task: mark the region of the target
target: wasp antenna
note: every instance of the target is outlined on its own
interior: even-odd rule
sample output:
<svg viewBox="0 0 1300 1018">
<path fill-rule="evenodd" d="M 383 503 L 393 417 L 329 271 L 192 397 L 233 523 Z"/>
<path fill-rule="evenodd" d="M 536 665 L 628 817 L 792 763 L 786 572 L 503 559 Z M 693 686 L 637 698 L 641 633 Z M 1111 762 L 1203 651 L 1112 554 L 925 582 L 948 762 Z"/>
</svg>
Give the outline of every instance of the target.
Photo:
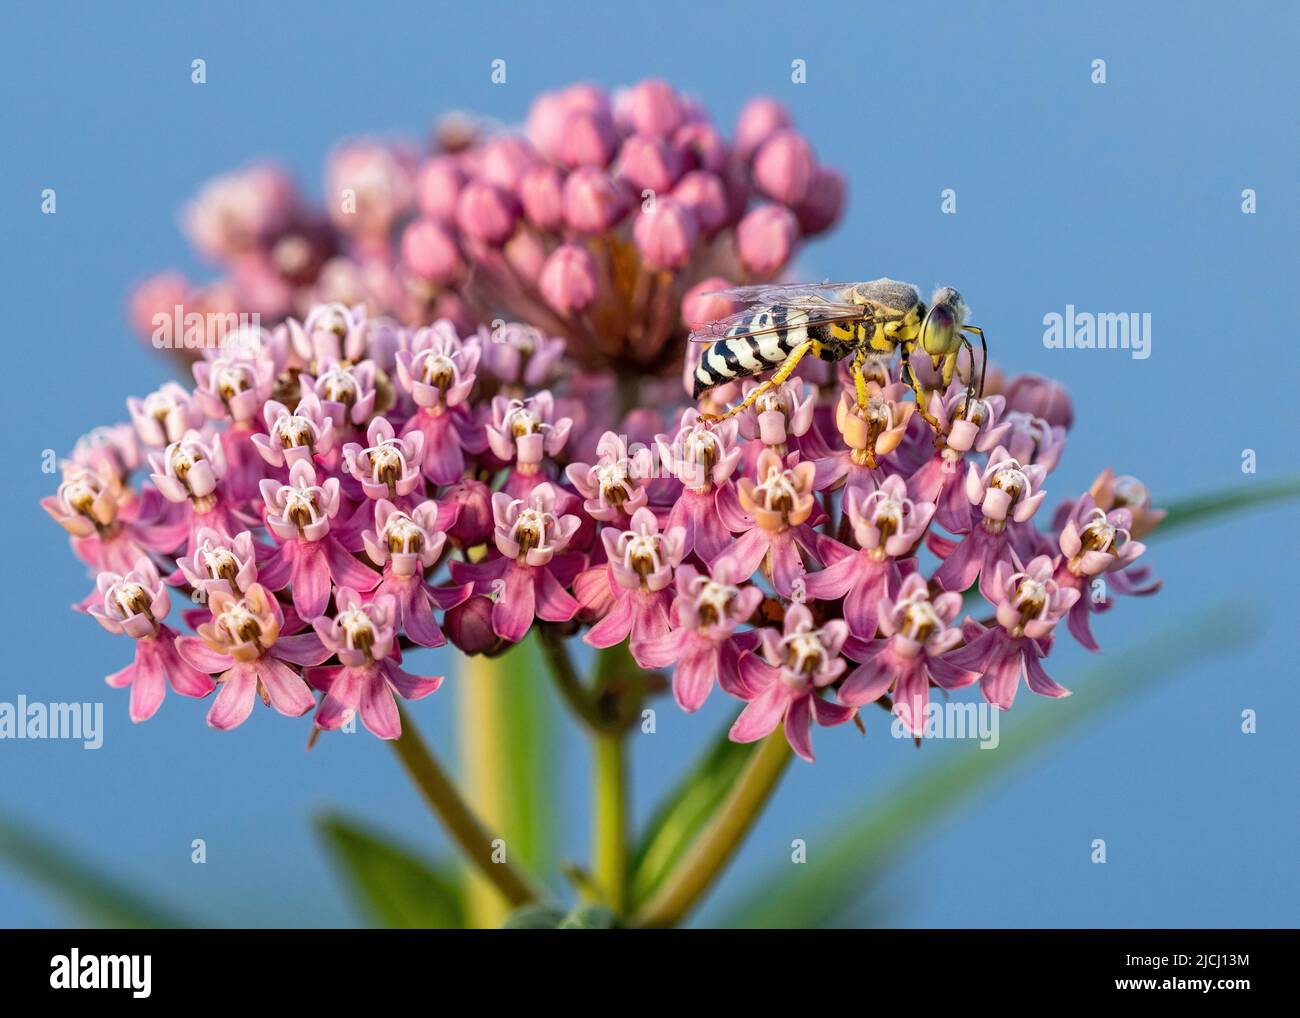
<svg viewBox="0 0 1300 1018">
<path fill-rule="evenodd" d="M 978 396 L 982 399 L 984 395 L 984 389 L 987 366 L 987 344 L 984 332 L 980 327 L 967 325 L 963 327 L 963 331 L 973 332 L 979 336 L 982 350 L 982 356 L 980 370 L 978 392 Z"/>
</svg>

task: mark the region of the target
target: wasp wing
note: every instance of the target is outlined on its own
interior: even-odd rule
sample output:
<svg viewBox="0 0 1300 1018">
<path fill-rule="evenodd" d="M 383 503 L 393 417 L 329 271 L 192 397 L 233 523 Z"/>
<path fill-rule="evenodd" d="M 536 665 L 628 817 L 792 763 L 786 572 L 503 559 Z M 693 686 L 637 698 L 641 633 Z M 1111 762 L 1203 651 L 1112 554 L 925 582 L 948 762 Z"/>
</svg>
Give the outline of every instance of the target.
<svg viewBox="0 0 1300 1018">
<path fill-rule="evenodd" d="M 742 286 L 707 292 L 707 296 L 720 296 L 736 304 L 746 306 L 785 303 L 797 300 L 819 301 L 831 303 L 852 303 L 851 292 L 857 284 L 850 282 L 825 282 L 818 283 L 762 284 Z"/>
<path fill-rule="evenodd" d="M 835 304 L 827 302 L 789 302 L 779 304 L 787 313 L 778 319 L 776 315 L 764 312 L 762 305 L 747 308 L 715 321 L 698 325 L 688 337 L 691 342 L 710 343 L 722 338 L 744 338 L 769 334 L 797 325 L 814 326 L 862 319 L 872 314 L 873 308 L 858 304 Z M 739 333 L 730 331 L 738 326 L 744 327 Z"/>
</svg>

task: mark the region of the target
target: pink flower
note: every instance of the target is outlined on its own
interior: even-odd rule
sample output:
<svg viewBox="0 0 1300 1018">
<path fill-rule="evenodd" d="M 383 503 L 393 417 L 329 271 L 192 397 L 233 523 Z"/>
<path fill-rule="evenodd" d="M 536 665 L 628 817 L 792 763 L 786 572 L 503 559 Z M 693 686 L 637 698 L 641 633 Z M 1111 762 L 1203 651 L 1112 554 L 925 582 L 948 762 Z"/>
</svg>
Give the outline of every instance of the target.
<svg viewBox="0 0 1300 1018">
<path fill-rule="evenodd" d="M 326 415 L 331 419 L 335 428 L 345 431 L 352 427 L 358 427 L 365 423 L 373 413 L 376 399 L 375 370 L 373 362 L 366 360 L 353 364 L 331 360 L 319 361 L 316 375 L 304 373 L 299 376 L 302 395 L 314 394 Z"/>
<path fill-rule="evenodd" d="M 804 435 L 812 425 L 818 390 L 816 386 L 807 386 L 799 377 L 792 377 L 779 386 L 760 395 L 748 410 L 739 416 L 740 434 L 747 439 L 757 439 L 764 445 L 784 454 L 792 440 Z M 747 397 L 760 383 L 748 379 L 742 386 L 742 397 Z"/>
<path fill-rule="evenodd" d="M 797 603 L 786 610 L 783 636 L 764 628 L 760 636 L 761 659 L 753 653 L 745 654 L 740 664 L 744 685 L 741 697 L 749 701 L 729 732 L 733 741 L 747 743 L 766 737 L 783 721 L 786 738 L 795 753 L 809 762 L 814 761 L 810 730 L 814 719 L 825 727 L 850 721 L 857 709 L 825 699 L 820 692 L 838 679 L 847 666 L 840 654 L 849 634 L 843 620 L 832 620 L 817 630 L 809 609 Z"/>
<path fill-rule="evenodd" d="M 338 301 L 315 306 L 301 324 L 293 317 L 286 320 L 288 342 L 302 366 L 312 373 L 325 364 L 366 359 L 368 312 L 362 303 L 352 307 Z"/>
<path fill-rule="evenodd" d="M 208 440 L 198 431 L 188 431 L 182 439 L 169 445 L 160 453 L 152 453 L 147 457 L 152 468 L 151 479 L 163 498 L 182 508 L 173 520 L 183 534 L 188 533 L 187 551 L 193 555 L 198 531 L 206 527 L 226 534 L 235 533 L 242 528 L 230 495 L 225 492 L 222 483 L 227 471 L 224 443 L 219 439 Z"/>
<path fill-rule="evenodd" d="M 315 455 L 329 453 L 334 447 L 334 421 L 324 411 L 315 393 L 311 392 L 302 397 L 293 411 L 275 400 L 269 400 L 262 409 L 267 431 L 265 435 L 258 433 L 251 435 L 251 441 L 267 464 L 278 467 L 291 466 L 300 460 L 311 464 Z"/>
<path fill-rule="evenodd" d="M 215 686 L 209 676 L 193 667 L 180 657 L 176 647 L 177 634 L 162 622 L 170 611 L 170 598 L 156 568 L 148 558 L 142 556 L 125 575 L 107 571 L 99 575 L 96 585 L 100 603 L 89 607 L 89 613 L 110 633 L 130 635 L 135 641 L 135 656 L 132 664 L 106 678 L 108 685 L 118 688 L 131 686 L 129 714 L 133 723 L 147 720 L 155 714 L 165 697 L 167 684 L 180 695 L 201 698 L 209 694 Z"/>
<path fill-rule="evenodd" d="M 597 444 L 597 464 L 573 463 L 566 468 L 565 474 L 585 500 L 582 508 L 594 519 L 606 523 L 625 523 L 648 502 L 648 486 L 653 474 L 653 458 L 649 449 L 641 448 L 630 454 L 626 440 L 613 432 L 605 432 Z"/>
<path fill-rule="evenodd" d="M 282 636 L 283 614 L 277 601 L 259 584 L 253 584 L 240 598 L 217 590 L 210 599 L 211 620 L 198 626 L 198 636 L 180 638 L 176 645 L 183 659 L 199 671 L 215 676 L 220 688 L 207 719 L 209 726 L 226 731 L 246 721 L 258 697 L 285 716 L 301 716 L 315 707 L 315 699 L 294 665 L 317 665 L 332 654 L 314 633 Z"/>
<path fill-rule="evenodd" d="M 967 646 L 948 655 L 946 661 L 954 667 L 981 674 L 981 690 L 986 700 L 1004 710 L 1010 710 L 1022 675 L 1033 692 L 1050 697 L 1064 697 L 1070 692 L 1050 679 L 1039 660 L 1046 655 L 1053 629 L 1079 597 L 1079 590 L 1060 588 L 1052 577 L 1055 565 L 1049 556 L 1038 556 L 1022 570 L 1014 572 L 1005 562 L 998 562 L 989 598 L 997 605 L 997 624 L 988 628 L 969 618 L 962 624 Z"/>
<path fill-rule="evenodd" d="M 986 452 L 998 446 L 1010 432 L 1010 424 L 1000 421 L 1005 401 L 999 395 L 966 402 L 966 389 L 956 382 L 945 397 L 934 393 L 928 401 L 927 411 L 938 421 L 943 433 L 939 446 L 909 477 L 909 488 L 914 496 L 936 503 L 936 520 L 941 526 L 955 533 L 965 533 L 970 525 L 970 507 L 963 482 L 965 457 L 973 451 Z M 930 433 L 927 428 L 924 441 L 929 445 Z"/>
<path fill-rule="evenodd" d="M 735 417 L 711 426 L 700 420 L 699 411 L 689 407 L 683 414 L 679 431 L 670 445 L 667 434 L 656 437 L 662 467 L 682 484 L 682 490 L 669 513 L 666 524 L 671 529 L 680 527 L 684 532 L 683 553 L 686 557 L 695 552 L 706 563 L 711 562 L 725 550 L 732 540 L 724 516 L 743 530 L 744 523 L 735 517 L 739 512 L 730 478 L 742 456 L 742 449 L 737 443 L 738 421 Z"/>
<path fill-rule="evenodd" d="M 197 591 L 202 592 L 204 602 L 209 601 L 213 593 L 220 591 L 239 597 L 258 579 L 255 547 L 251 531 L 242 531 L 233 538 L 204 526 L 196 533 L 196 547 L 190 556 L 178 559 L 177 564 L 186 581 Z"/>
<path fill-rule="evenodd" d="M 192 368 L 198 387 L 193 394 L 198 405 L 213 420 L 229 419 L 240 425 L 251 425 L 270 395 L 276 372 L 275 366 L 271 360 L 262 356 L 256 347 L 247 345 L 231 345 L 215 350 L 204 350 L 208 359 L 197 361 Z M 258 330 L 258 343 L 269 342 Z"/>
<path fill-rule="evenodd" d="M 715 569 L 724 567 L 739 579 L 747 579 L 761 568 L 781 596 L 791 597 L 799 580 L 805 575 L 806 569 L 800 549 L 815 557 L 816 536 L 808 524 L 817 508 L 814 492 L 815 466 L 810 461 L 789 466 L 773 449 L 764 449 L 758 460 L 757 481 L 742 477 L 737 483 L 740 506 L 756 523 L 713 563 Z"/>
<path fill-rule="evenodd" d="M 507 386 L 519 390 L 544 386 L 552 377 L 565 352 L 565 339 L 549 337 L 539 329 L 520 323 L 504 323 L 492 332 L 491 341 L 482 345 L 480 353 L 480 368 Z"/>
<path fill-rule="evenodd" d="M 115 478 L 107 476 L 99 469 L 65 463 L 62 480 L 55 495 L 42 498 L 41 507 L 69 534 L 74 554 L 97 571 L 129 572 L 139 558 L 146 557 L 150 551 L 165 553 L 173 551 L 186 539 L 187 524 L 147 523 L 141 520 L 147 508 L 143 499 L 131 497 Z"/>
<path fill-rule="evenodd" d="M 305 621 L 322 615 L 330 597 L 331 583 L 368 592 L 380 583 L 380 577 L 355 559 L 331 532 L 331 523 L 340 508 L 339 480 L 331 477 L 319 485 L 312 465 L 298 461 L 290 470 L 290 483 L 284 484 L 268 479 L 261 484 L 266 524 L 281 546 L 262 568 L 262 583 L 276 591 L 291 582 L 294 608 Z"/>
<path fill-rule="evenodd" d="M 1022 412 L 1043 419 L 1052 427 L 1060 426 L 1067 430 L 1073 425 L 1073 410 L 1069 394 L 1060 383 L 1034 374 L 1025 374 L 1013 378 L 1007 386 L 1004 394 L 1008 411 Z"/>
<path fill-rule="evenodd" d="M 740 655 L 755 642 L 756 634 L 737 635 L 736 629 L 751 617 L 763 597 L 762 591 L 752 585 L 740 587 L 700 573 L 691 565 L 681 565 L 676 572 L 677 595 L 673 608 L 675 623 L 672 630 L 642 644 L 640 660 L 646 668 L 675 667 L 672 687 L 676 703 L 686 711 L 693 712 L 701 707 L 711 691 L 715 676 L 726 691 L 738 696 L 743 689 L 739 669 Z"/>
<path fill-rule="evenodd" d="M 494 397 L 491 406 L 491 419 L 486 428 L 489 447 L 498 460 L 515 466 L 503 489 L 512 494 L 526 494 L 541 480 L 545 479 L 543 467 L 547 459 L 557 456 L 566 445 L 572 425 L 572 419 L 557 415 L 553 398 L 547 389 L 527 399 L 508 399 L 502 396 Z"/>
<path fill-rule="evenodd" d="M 612 601 L 600 621 L 589 630 L 584 639 L 589 645 L 600 648 L 615 646 L 627 638 L 632 655 L 646 668 L 643 647 L 668 633 L 668 608 L 672 601 L 670 587 L 674 570 L 682 561 L 685 530 L 677 527 L 661 534 L 654 512 L 642 507 L 633 514 L 627 531 L 608 526 L 600 533 L 608 562 L 604 568 Z"/>
<path fill-rule="evenodd" d="M 347 443 L 343 449 L 344 467 L 349 474 L 359 482 L 367 499 L 376 500 L 384 498 L 394 500 L 405 498 L 422 489 L 423 482 L 420 469 L 424 453 L 424 434 L 417 429 L 400 438 L 396 436 L 393 426 L 383 417 L 375 417 L 369 425 L 366 438 L 369 445 L 363 448 L 359 443 Z M 368 513 L 368 505 L 361 507 Z"/>
<path fill-rule="evenodd" d="M 835 421 L 846 448 L 818 461 L 816 487 L 825 490 L 845 482 L 848 487 L 868 491 L 879 482 L 880 458 L 894 452 L 902 442 L 916 403 L 900 401 L 893 385 L 887 391 L 872 381 L 868 385 L 870 395 L 865 409 L 859 406 L 856 397 L 847 391 L 841 393 L 835 412 Z"/>
<path fill-rule="evenodd" d="M 961 609 L 962 595 L 948 591 L 931 599 L 924 577 L 915 572 L 902 583 L 895 601 L 883 596 L 877 604 L 881 639 L 848 639 L 844 649 L 845 656 L 862 663 L 844 681 L 837 694 L 840 702 L 856 708 L 873 702 L 892 690 L 894 694 L 893 711 L 918 737 L 924 731 L 931 681 L 948 691 L 972 684 L 978 675 L 955 667 L 942 656 L 962 642 L 962 630 L 952 625 Z"/>
<path fill-rule="evenodd" d="M 947 590 L 963 592 L 979 579 L 981 593 L 991 602 L 995 603 L 993 580 L 998 563 L 1013 564 L 1012 551 L 1026 551 L 1023 543 L 1017 548 L 1011 539 L 1016 536 L 1015 526 L 1027 524 L 1037 510 L 1046 494 L 1038 488 L 1047 472 L 1042 466 L 1022 466 L 1007 454 L 1005 448 L 999 447 L 990 456 L 988 463 L 982 472 L 973 465 L 968 470 L 965 492 L 972 509 L 970 530 L 957 544 L 949 549 L 935 578 Z"/>
<path fill-rule="evenodd" d="M 380 739 L 397 739 L 402 732 L 394 692 L 409 700 L 421 699 L 438 689 L 443 677 L 422 677 L 410 674 L 400 668 L 400 653 L 395 645 L 396 602 L 391 596 L 379 596 L 365 605 L 356 591 L 341 587 L 336 594 L 336 612 L 333 619 L 316 618 L 314 628 L 324 646 L 339 657 L 340 666 L 306 668 L 304 675 L 310 685 L 326 693 L 313 720 L 319 729 L 334 730 L 344 726 L 359 710 L 364 726 Z"/>
<path fill-rule="evenodd" d="M 1010 411 L 1001 420 L 1009 426 L 1009 432 L 1002 441 L 1011 456 L 1021 463 L 1039 465 L 1050 472 L 1057 466 L 1064 448 L 1066 437 L 1066 427 L 1059 425 L 1051 425 L 1045 420 L 1022 411 Z"/>
<path fill-rule="evenodd" d="M 442 646 L 446 641 L 434 618 L 433 608 L 450 609 L 462 603 L 472 593 L 472 584 L 466 584 L 450 588 L 432 588 L 424 582 L 424 573 L 440 559 L 447 536 L 438 530 L 439 506 L 433 501 L 425 501 L 409 511 L 402 511 L 386 500 L 380 498 L 374 509 L 375 530 L 364 532 L 363 540 L 367 555 L 377 565 L 383 567 L 383 577 L 372 598 L 392 597 L 397 608 L 399 622 L 403 632 L 417 644 L 428 647 Z"/>
<path fill-rule="evenodd" d="M 1145 552 L 1146 544 L 1133 540 L 1130 532 L 1131 514 L 1125 507 L 1107 512 L 1094 504 L 1090 494 L 1085 493 L 1073 506 L 1058 539 L 1058 544 L 1063 557 L 1057 566 L 1054 578 L 1061 588 L 1075 589 L 1080 593 L 1068 615 L 1068 628 L 1082 646 L 1095 652 L 1101 650 L 1091 632 L 1091 613 L 1108 609 L 1107 587 L 1113 587 L 1116 593 L 1146 595 L 1159 589 L 1160 583 L 1144 588 L 1134 587 L 1124 572 Z M 1102 593 L 1099 599 L 1094 598 L 1095 593 Z"/>
<path fill-rule="evenodd" d="M 897 559 L 910 555 L 926 533 L 935 507 L 929 503 L 915 503 L 907 497 L 906 484 L 899 476 L 890 476 L 878 490 L 863 495 L 855 488 L 849 489 L 844 498 L 844 511 L 857 546 L 856 551 L 831 543 L 823 542 L 822 553 L 834 558 L 825 569 L 808 575 L 804 582 L 807 594 L 820 600 L 844 599 L 844 617 L 852 634 L 860 639 L 870 639 L 876 632 L 878 609 L 889 591 L 898 589 L 902 579 Z"/>
<path fill-rule="evenodd" d="M 572 571 L 570 563 L 560 557 L 580 526 L 579 517 L 557 513 L 558 493 L 550 483 L 541 483 L 523 500 L 498 491 L 492 500 L 495 523 L 494 538 L 499 557 L 477 564 L 452 561 L 449 568 L 456 583 L 472 582 L 476 593 L 489 595 L 492 599 L 491 622 L 498 637 L 513 643 L 523 639 L 535 618 L 556 622 L 570 621 L 582 606 L 563 588 Z"/>
<path fill-rule="evenodd" d="M 461 341 L 450 322 L 441 319 L 431 327 L 418 330 L 411 339 L 410 350 L 398 351 L 397 370 L 400 383 L 418 407 L 402 429 L 403 436 L 417 429 L 423 433 L 425 453 L 423 468 L 424 475 L 436 484 L 450 484 L 460 479 L 465 469 L 465 451 L 481 452 L 487 445 L 481 426 L 476 428 L 467 404 L 476 379 L 476 370 L 480 356 L 479 343 Z"/>
<path fill-rule="evenodd" d="M 128 398 L 126 404 L 140 441 L 146 446 L 160 448 L 181 439 L 185 432 L 203 426 L 204 415 L 193 395 L 176 382 L 167 382 L 156 391 L 143 399 Z"/>
</svg>

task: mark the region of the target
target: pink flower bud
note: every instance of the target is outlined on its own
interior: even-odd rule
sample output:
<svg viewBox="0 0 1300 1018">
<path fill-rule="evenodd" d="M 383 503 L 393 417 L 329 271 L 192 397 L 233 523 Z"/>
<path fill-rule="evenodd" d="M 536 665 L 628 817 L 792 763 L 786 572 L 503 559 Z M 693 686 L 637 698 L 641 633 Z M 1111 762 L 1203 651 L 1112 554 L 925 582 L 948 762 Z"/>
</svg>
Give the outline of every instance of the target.
<svg viewBox="0 0 1300 1018">
<path fill-rule="evenodd" d="M 730 209 L 726 190 L 720 178 L 714 174 L 703 170 L 697 170 L 686 174 L 672 191 L 673 197 L 692 210 L 702 232 L 708 237 L 718 231 L 727 221 Z"/>
<path fill-rule="evenodd" d="M 720 134 L 712 124 L 705 122 L 698 122 L 685 125 L 677 131 L 673 138 L 673 146 L 680 154 L 687 168 L 692 169 L 701 169 L 716 173 L 720 172 L 726 167 L 728 153 L 726 145 Z"/>
<path fill-rule="evenodd" d="M 402 258 L 406 266 L 414 275 L 431 282 L 445 284 L 455 279 L 461 268 L 461 258 L 454 239 L 444 227 L 430 219 L 417 219 L 406 228 L 401 239 Z"/>
<path fill-rule="evenodd" d="M 618 171 L 621 177 L 629 182 L 638 192 L 648 189 L 660 194 L 667 194 L 681 174 L 681 156 L 662 139 L 648 134 L 634 134 L 625 140 L 619 156 Z"/>
<path fill-rule="evenodd" d="M 585 165 L 604 167 L 610 162 L 617 148 L 618 140 L 612 117 L 606 110 L 574 110 L 567 117 L 560 142 L 559 155 L 561 164 L 573 168 Z"/>
<path fill-rule="evenodd" d="M 631 88 L 625 97 L 621 112 L 633 131 L 664 137 L 671 135 L 682 123 L 684 112 L 683 103 L 673 87 L 663 80 L 648 79 Z"/>
<path fill-rule="evenodd" d="M 1073 421 L 1073 408 L 1068 392 L 1056 381 L 1034 374 L 1025 374 L 1012 379 L 1005 392 L 1007 412 L 1020 411 L 1042 419 L 1051 425 L 1071 428 Z"/>
<path fill-rule="evenodd" d="M 686 325 L 693 329 L 724 318 L 733 312 L 733 306 L 731 301 L 712 292 L 732 288 L 732 282 L 722 277 L 709 277 L 692 287 L 684 296 L 681 307 L 682 318 Z"/>
<path fill-rule="evenodd" d="M 128 303 L 128 320 L 138 336 L 151 337 L 163 322 L 162 317 L 155 321 L 155 316 L 163 316 L 170 321 L 174 336 L 182 334 L 184 325 L 183 318 L 186 299 L 190 291 L 190 285 L 187 279 L 179 273 L 169 272 L 152 276 L 137 285 L 130 295 Z M 182 320 L 176 321 L 176 309 L 178 305 L 182 307 Z"/>
<path fill-rule="evenodd" d="M 526 219 L 540 229 L 550 231 L 557 230 L 563 222 L 563 208 L 562 197 L 563 179 L 558 171 L 548 166 L 539 166 L 529 171 L 520 182 L 518 194 Z"/>
<path fill-rule="evenodd" d="M 455 215 L 457 200 L 465 178 L 456 160 L 448 156 L 437 156 L 424 163 L 419 171 L 416 182 L 418 207 L 425 216 L 443 222 L 451 222 Z"/>
<path fill-rule="evenodd" d="M 754 179 L 760 191 L 765 195 L 792 207 L 802 204 L 808 195 L 817 170 L 817 164 L 810 145 L 803 137 L 793 130 L 784 129 L 775 133 L 764 142 L 754 160 Z"/>
<path fill-rule="evenodd" d="M 507 135 L 492 140 L 484 148 L 478 168 L 478 176 L 508 191 L 515 191 L 524 175 L 540 163 L 535 150 L 525 139 Z"/>
<path fill-rule="evenodd" d="M 811 236 L 829 229 L 839 217 L 843 209 L 846 188 L 843 177 L 836 171 L 819 167 L 805 200 L 795 211 L 803 236 Z"/>
<path fill-rule="evenodd" d="M 469 237 L 492 246 L 499 246 L 507 240 L 513 231 L 517 215 L 517 205 L 511 195 L 503 188 L 483 180 L 473 180 L 461 191 L 457 204 L 456 217 L 458 225 Z"/>
<path fill-rule="evenodd" d="M 647 266 L 653 269 L 674 270 L 684 267 L 690 260 L 700 230 L 693 212 L 683 202 L 671 197 L 664 197 L 657 201 L 652 211 L 644 211 L 637 217 L 634 227 L 634 238 Z"/>
<path fill-rule="evenodd" d="M 739 116 L 735 133 L 735 147 L 739 155 L 746 159 L 750 158 L 772 134 L 791 125 L 791 116 L 782 104 L 769 97 L 758 97 L 746 104 Z"/>
<path fill-rule="evenodd" d="M 473 547 L 486 542 L 493 532 L 494 520 L 491 502 L 491 489 L 484 483 L 472 478 L 466 478 L 448 489 L 442 501 L 458 507 L 455 522 L 447 530 L 448 536 L 462 547 Z"/>
<path fill-rule="evenodd" d="M 766 204 L 755 208 L 742 219 L 736 230 L 738 254 L 745 266 L 758 276 L 769 276 L 775 273 L 788 261 L 798 235 L 798 223 L 793 213 L 782 205 Z"/>
<path fill-rule="evenodd" d="M 597 275 L 595 263 L 590 254 L 583 248 L 574 244 L 564 244 L 551 253 L 542 269 L 539 280 L 539 287 L 546 300 L 557 310 L 563 313 L 581 312 L 593 304 L 597 295 Z"/>
<path fill-rule="evenodd" d="M 588 82 L 580 82 L 564 89 L 560 94 L 565 104 L 567 112 L 580 111 L 611 113 L 611 108 L 608 96 L 599 86 Z"/>
<path fill-rule="evenodd" d="M 465 653 L 471 655 L 488 653 L 502 645 L 502 639 L 496 635 L 492 625 L 492 602 L 485 596 L 472 596 L 465 602 L 448 610 L 445 615 L 443 628 L 451 642 Z"/>
<path fill-rule="evenodd" d="M 629 203 L 626 191 L 606 173 L 593 167 L 583 167 L 570 174 L 565 182 L 562 195 L 564 217 L 569 226 L 579 233 L 592 234 L 603 233 L 620 221 L 627 212 Z"/>
<path fill-rule="evenodd" d="M 555 91 L 540 94 L 533 102 L 526 119 L 525 132 L 528 138 L 544 156 L 553 159 L 558 159 L 565 121 L 569 112 L 567 104 L 563 96 Z"/>
<path fill-rule="evenodd" d="M 508 262 L 517 275 L 531 283 L 535 283 L 539 277 L 547 256 L 546 249 L 537 235 L 527 230 L 519 230 L 506 244 L 503 250 Z"/>
</svg>

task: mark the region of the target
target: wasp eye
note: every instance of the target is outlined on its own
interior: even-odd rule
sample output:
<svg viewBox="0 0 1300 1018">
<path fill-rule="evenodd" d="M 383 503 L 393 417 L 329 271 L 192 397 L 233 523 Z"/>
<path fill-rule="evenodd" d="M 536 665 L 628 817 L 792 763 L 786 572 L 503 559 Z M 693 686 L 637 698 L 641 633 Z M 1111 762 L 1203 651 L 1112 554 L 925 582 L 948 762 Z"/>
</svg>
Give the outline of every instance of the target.
<svg viewBox="0 0 1300 1018">
<path fill-rule="evenodd" d="M 921 347 L 928 354 L 936 357 L 955 351 L 957 341 L 956 316 L 951 307 L 945 304 L 936 304 L 931 310 L 925 320 L 920 338 Z"/>
</svg>

